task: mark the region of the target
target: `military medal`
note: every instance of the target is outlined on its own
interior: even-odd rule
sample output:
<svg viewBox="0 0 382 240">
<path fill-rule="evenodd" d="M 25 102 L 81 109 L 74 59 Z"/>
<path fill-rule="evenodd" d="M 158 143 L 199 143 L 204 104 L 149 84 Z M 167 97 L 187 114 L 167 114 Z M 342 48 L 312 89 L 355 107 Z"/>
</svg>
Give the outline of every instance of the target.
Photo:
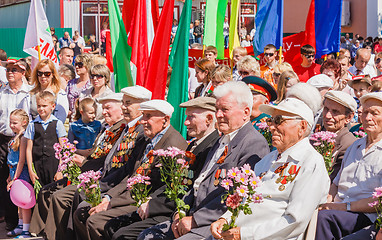
<svg viewBox="0 0 382 240">
<path fill-rule="evenodd" d="M 278 189 L 280 191 L 284 191 L 285 189 L 285 185 L 280 185 Z"/>
<path fill-rule="evenodd" d="M 217 169 L 217 170 L 215 174 L 214 186 L 217 186 L 219 183 L 219 179 L 221 171 L 221 169 Z"/>
</svg>

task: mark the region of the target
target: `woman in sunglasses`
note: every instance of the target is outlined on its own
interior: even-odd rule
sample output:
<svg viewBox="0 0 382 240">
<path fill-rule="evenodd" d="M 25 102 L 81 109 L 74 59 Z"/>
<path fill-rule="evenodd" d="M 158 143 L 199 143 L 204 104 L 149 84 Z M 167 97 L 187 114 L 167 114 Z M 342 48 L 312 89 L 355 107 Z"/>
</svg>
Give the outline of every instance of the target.
<svg viewBox="0 0 382 240">
<path fill-rule="evenodd" d="M 79 101 L 80 101 L 85 98 L 90 98 L 94 99 L 101 98 L 114 92 L 110 89 L 110 72 L 109 68 L 105 65 L 101 64 L 97 64 L 97 65 L 91 67 L 90 70 L 90 81 L 92 86 L 82 91 L 79 96 Z M 102 104 L 101 104 L 97 101 L 96 100 L 97 107 L 96 116 L 96 120 L 101 120 L 103 119 L 102 110 Z"/>
<path fill-rule="evenodd" d="M 32 73 L 32 83 L 34 87 L 30 92 L 31 99 L 30 108 L 30 114 L 33 120 L 38 116 L 37 109 L 36 94 L 45 91 L 50 91 L 55 95 L 56 99 L 56 107 L 53 113 L 54 116 L 63 122 L 64 122 L 68 114 L 69 106 L 66 92 L 60 87 L 60 82 L 58 74 L 53 62 L 48 59 L 44 59 L 39 62 L 34 69 Z"/>
<path fill-rule="evenodd" d="M 68 83 L 66 90 L 69 103 L 69 115 L 70 121 L 72 116 L 74 116 L 75 108 L 75 102 L 78 98 L 81 92 L 89 88 L 91 88 L 91 84 L 89 80 L 89 69 L 91 68 L 92 64 L 92 60 L 90 55 L 88 54 L 79 54 L 75 59 L 75 68 L 76 72 L 79 77 L 71 80 Z"/>
</svg>

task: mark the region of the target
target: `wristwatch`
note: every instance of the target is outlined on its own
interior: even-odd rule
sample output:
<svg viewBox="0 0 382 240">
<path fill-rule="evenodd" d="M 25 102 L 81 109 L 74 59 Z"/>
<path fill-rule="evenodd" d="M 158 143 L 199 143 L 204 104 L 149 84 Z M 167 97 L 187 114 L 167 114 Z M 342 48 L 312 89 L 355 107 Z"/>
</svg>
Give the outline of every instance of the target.
<svg viewBox="0 0 382 240">
<path fill-rule="evenodd" d="M 351 202 L 346 202 L 346 211 L 351 211 Z"/>
</svg>

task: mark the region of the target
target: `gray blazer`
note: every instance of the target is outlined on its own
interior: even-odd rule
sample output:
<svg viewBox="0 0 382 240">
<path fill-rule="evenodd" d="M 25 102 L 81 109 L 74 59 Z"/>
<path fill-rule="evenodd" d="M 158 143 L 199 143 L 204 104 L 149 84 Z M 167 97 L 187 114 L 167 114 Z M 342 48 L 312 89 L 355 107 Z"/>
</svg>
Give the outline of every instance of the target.
<svg viewBox="0 0 382 240">
<path fill-rule="evenodd" d="M 223 203 L 221 198 L 224 193 L 226 193 L 225 189 L 219 185 L 214 186 L 215 174 L 218 169 L 226 169 L 227 171 L 233 167 L 243 166 L 246 162 L 253 167 L 259 160 L 269 153 L 269 148 L 267 142 L 263 136 L 248 122 L 239 130 L 237 134 L 228 145 L 228 153 L 223 163 L 219 164 L 215 163 L 202 182 L 199 187 L 196 197 L 194 195 L 194 191 L 192 188 L 184 199 L 186 204 L 190 204 L 191 208 L 189 213 L 193 218 L 198 226 L 190 231 L 206 237 L 210 235 L 210 224 L 217 220 L 226 210 L 225 204 Z M 203 172 L 212 158 L 219 145 L 219 141 L 217 141 L 208 154 L 202 172 Z"/>
</svg>

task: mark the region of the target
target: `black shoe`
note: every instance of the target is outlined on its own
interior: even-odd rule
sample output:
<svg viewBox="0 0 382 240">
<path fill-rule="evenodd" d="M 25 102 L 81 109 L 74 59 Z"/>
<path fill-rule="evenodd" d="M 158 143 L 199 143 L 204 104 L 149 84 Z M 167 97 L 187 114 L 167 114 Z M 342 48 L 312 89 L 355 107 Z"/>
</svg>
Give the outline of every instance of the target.
<svg viewBox="0 0 382 240">
<path fill-rule="evenodd" d="M 14 229 L 15 227 L 16 229 L 17 224 L 15 224 L 7 223 L 5 229 L 8 231 L 10 231 Z"/>
</svg>

